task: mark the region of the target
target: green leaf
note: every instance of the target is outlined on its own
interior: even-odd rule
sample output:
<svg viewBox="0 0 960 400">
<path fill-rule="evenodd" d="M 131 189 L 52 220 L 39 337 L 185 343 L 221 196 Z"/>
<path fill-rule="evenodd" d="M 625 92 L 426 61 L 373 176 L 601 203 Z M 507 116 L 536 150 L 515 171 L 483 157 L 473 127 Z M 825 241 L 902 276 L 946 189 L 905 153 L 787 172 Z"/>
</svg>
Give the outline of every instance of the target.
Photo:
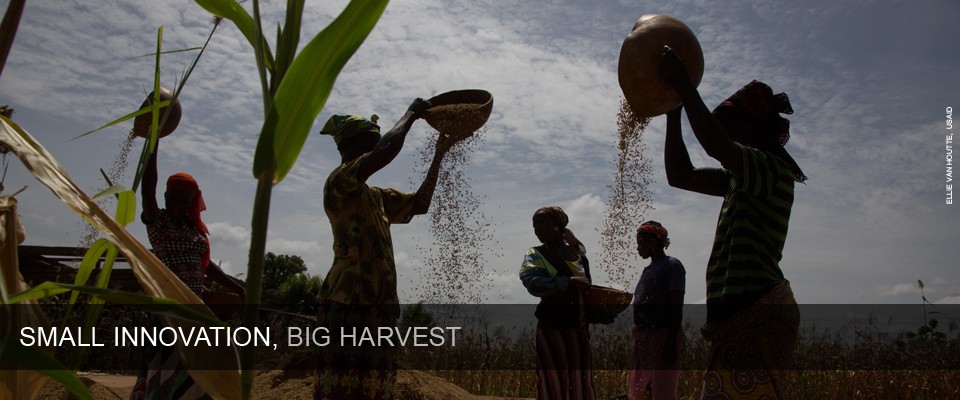
<svg viewBox="0 0 960 400">
<path fill-rule="evenodd" d="M 91 200 L 96 201 L 102 200 L 104 198 L 111 195 L 117 195 L 122 192 L 130 190 L 122 185 L 118 184 L 112 184 L 100 192 L 92 196 Z"/>
<path fill-rule="evenodd" d="M 117 193 L 118 198 L 117 207 L 114 219 L 122 226 L 127 226 L 136 219 L 137 203 L 135 193 L 129 189 L 121 192 Z"/>
<path fill-rule="evenodd" d="M 0 346 L 0 359 L 43 374 L 57 381 L 68 391 L 78 398 L 92 400 L 94 399 L 86 387 L 76 376 L 74 371 L 68 369 L 53 358 L 34 348 L 22 346 L 15 339 L 7 338 Z"/>
<path fill-rule="evenodd" d="M 288 0 L 286 11 L 285 25 L 282 30 L 278 24 L 276 68 L 276 75 L 282 78 L 295 58 L 300 38 L 300 30 L 302 23 L 302 16 L 305 0 Z"/>
<path fill-rule="evenodd" d="M 40 284 L 29 290 L 11 296 L 10 303 L 16 303 L 28 300 L 35 300 L 43 298 L 73 290 L 97 296 L 110 303 L 136 306 L 157 315 L 197 322 L 211 326 L 223 326 L 223 322 L 210 315 L 197 311 L 193 307 L 179 303 L 169 298 L 149 296 L 143 294 L 110 289 L 73 285 L 48 281 Z"/>
<path fill-rule="evenodd" d="M 254 164 L 254 176 L 259 177 L 267 171 L 274 170 L 273 183 L 279 183 L 291 169 L 300 153 L 316 117 L 322 109 L 342 68 L 370 33 L 382 14 L 387 4 L 388 0 L 353 0 L 341 14 L 327 27 L 311 40 L 294 60 L 283 79 L 274 98 L 274 106 L 269 114 L 260 137 Z M 271 150 L 274 156 L 268 157 L 259 153 Z M 276 122 L 270 120 L 272 113 L 276 113 Z M 273 143 L 263 143 L 269 139 Z"/>
<path fill-rule="evenodd" d="M 190 48 L 176 50 L 170 50 L 161 52 L 160 54 L 173 54 L 183 52 L 193 51 L 200 50 L 202 47 L 194 47 Z M 148 53 L 150 54 L 145 54 L 128 58 L 123 61 L 127 61 L 139 58 L 154 56 L 157 54 L 155 53 Z"/>
<path fill-rule="evenodd" d="M 87 251 L 84 256 L 77 271 L 74 286 L 85 286 L 100 260 L 102 256 L 112 249 L 115 256 L 116 248 L 107 239 L 101 238 L 94 242 Z M 80 293 L 75 290 L 71 295 L 69 302 L 69 306 L 65 318 L 71 314 L 72 307 L 76 302 Z"/>
<path fill-rule="evenodd" d="M 152 111 L 153 107 L 148 106 L 126 115 L 108 123 L 100 127 L 90 131 L 81 134 L 71 139 L 74 140 L 88 135 L 106 128 L 120 123 L 134 118 Z M 169 105 L 171 101 L 162 101 L 158 103 L 156 107 L 158 110 Z"/>
<path fill-rule="evenodd" d="M 253 47 L 256 48 L 257 37 L 256 33 L 255 22 L 248 12 L 237 2 L 233 0 L 195 0 L 195 2 L 209 12 L 215 15 L 232 21 Z M 267 70 L 274 71 L 274 63 L 269 46 L 265 40 L 261 40 L 261 45 L 263 49 L 263 54 Z"/>
</svg>

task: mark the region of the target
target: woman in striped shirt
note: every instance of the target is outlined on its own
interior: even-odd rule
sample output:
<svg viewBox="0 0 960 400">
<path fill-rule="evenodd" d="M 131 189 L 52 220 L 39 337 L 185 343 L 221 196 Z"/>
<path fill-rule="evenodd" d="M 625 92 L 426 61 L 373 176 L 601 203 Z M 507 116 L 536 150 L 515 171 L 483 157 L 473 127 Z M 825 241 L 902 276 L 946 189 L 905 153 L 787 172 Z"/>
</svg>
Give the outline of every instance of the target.
<svg viewBox="0 0 960 400">
<path fill-rule="evenodd" d="M 682 105 L 667 114 L 665 161 L 667 180 L 671 186 L 724 199 L 707 268 L 707 324 L 701 329 L 705 339 L 711 342 L 711 356 L 703 384 L 702 399 L 725 398 L 783 398 L 783 372 L 790 368 L 799 325 L 799 311 L 788 282 L 779 267 L 793 201 L 794 184 L 807 178 L 783 147 L 789 138 L 789 121 L 779 115 L 793 113 L 788 97 L 784 93 L 775 94 L 764 82 L 752 81 L 711 111 L 707 109 L 679 57 L 668 46 L 659 60 L 659 77 L 678 92 Z M 687 152 L 681 133 L 681 109 L 686 109 L 687 118 L 696 137 L 706 154 L 720 162 L 723 168 L 694 168 Z"/>
</svg>

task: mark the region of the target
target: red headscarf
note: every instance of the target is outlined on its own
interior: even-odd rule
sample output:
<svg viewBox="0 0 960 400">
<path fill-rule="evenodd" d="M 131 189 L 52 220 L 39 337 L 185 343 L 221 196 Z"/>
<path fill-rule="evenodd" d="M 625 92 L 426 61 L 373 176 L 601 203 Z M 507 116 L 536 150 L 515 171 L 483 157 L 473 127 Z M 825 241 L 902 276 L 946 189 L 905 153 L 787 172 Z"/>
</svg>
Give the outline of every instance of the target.
<svg viewBox="0 0 960 400">
<path fill-rule="evenodd" d="M 668 232 L 659 222 L 655 221 L 647 221 L 642 224 L 637 230 L 638 235 L 641 234 L 649 234 L 653 235 L 663 243 L 665 249 L 670 245 L 670 240 L 668 237 Z"/>
<path fill-rule="evenodd" d="M 198 229 L 204 233 L 208 243 L 207 251 L 204 255 L 202 263 L 202 270 L 205 270 L 210 260 L 209 237 L 209 230 L 200 217 L 200 213 L 206 209 L 205 203 L 197 182 L 191 175 L 181 172 L 172 175 L 167 179 L 167 191 L 178 191 L 191 194 L 192 200 L 191 207 L 187 212 L 188 217 Z"/>
</svg>

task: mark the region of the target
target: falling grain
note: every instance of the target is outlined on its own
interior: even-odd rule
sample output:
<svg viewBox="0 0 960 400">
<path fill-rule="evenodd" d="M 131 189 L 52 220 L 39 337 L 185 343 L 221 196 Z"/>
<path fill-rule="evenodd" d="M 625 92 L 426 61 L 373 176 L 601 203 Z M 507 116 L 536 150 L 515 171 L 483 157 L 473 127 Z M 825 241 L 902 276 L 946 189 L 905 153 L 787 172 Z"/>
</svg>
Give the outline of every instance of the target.
<svg viewBox="0 0 960 400">
<path fill-rule="evenodd" d="M 645 147 L 641 141 L 644 131 L 651 119 L 636 116 L 625 100 L 621 99 L 617 120 L 618 130 L 618 158 L 616 164 L 615 181 L 613 185 L 608 186 L 609 196 L 602 231 L 602 255 L 603 265 L 609 266 L 608 271 L 613 286 L 629 290 L 632 286 L 634 272 L 640 272 L 636 265 L 636 253 L 635 230 L 653 208 L 652 200 L 653 194 L 649 186 L 652 184 L 652 168 L 648 159 L 644 157 L 643 151 Z"/>
<path fill-rule="evenodd" d="M 481 210 L 484 198 L 473 193 L 464 170 L 470 159 L 470 154 L 482 140 L 483 128 L 473 135 L 475 121 L 468 117 L 458 123 L 456 118 L 448 118 L 443 131 L 438 132 L 422 151 L 418 169 L 425 172 L 432 159 L 439 134 L 462 135 L 469 130 L 470 136 L 455 145 L 445 154 L 431 205 L 429 219 L 429 231 L 433 242 L 426 246 L 417 245 L 417 249 L 423 254 L 424 263 L 416 269 L 420 276 L 416 294 L 427 303 L 440 304 L 480 304 L 493 287 L 483 259 L 492 252 L 488 244 L 493 238 L 489 222 Z"/>
<path fill-rule="evenodd" d="M 107 174 L 112 184 L 119 184 L 127 178 L 126 170 L 129 162 L 129 156 L 132 150 L 136 137 L 131 131 L 120 145 L 120 149 L 110 168 L 108 169 Z M 82 235 L 80 240 L 79 247 L 86 248 L 93 244 L 100 236 L 100 231 L 84 221 L 80 221 L 83 227 Z M 106 209 L 106 202 L 111 201 L 112 197 L 107 198 L 97 202 L 100 207 Z M 105 186 L 110 184 L 105 182 Z"/>
</svg>

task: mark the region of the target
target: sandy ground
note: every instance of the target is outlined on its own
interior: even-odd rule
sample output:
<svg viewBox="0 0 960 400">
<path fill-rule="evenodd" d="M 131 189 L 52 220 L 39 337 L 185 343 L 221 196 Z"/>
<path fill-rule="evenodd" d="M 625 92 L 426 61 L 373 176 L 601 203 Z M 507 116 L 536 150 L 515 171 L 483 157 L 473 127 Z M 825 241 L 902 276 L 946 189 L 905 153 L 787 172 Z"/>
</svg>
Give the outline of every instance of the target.
<svg viewBox="0 0 960 400">
<path fill-rule="evenodd" d="M 507 400 L 508 398 L 473 395 L 461 388 L 443 379 L 418 371 L 403 370 L 398 373 L 399 393 L 398 400 L 491 400 L 498 399 Z M 280 370 L 261 371 L 256 377 L 252 391 L 252 399 L 282 399 L 286 400 L 311 399 L 313 390 L 310 375 L 302 372 L 291 373 Z M 78 377 L 85 383 L 96 400 L 125 400 L 129 398 L 136 377 L 132 376 L 79 372 Z M 40 396 L 39 400 L 59 400 L 63 398 L 64 389 L 54 382 L 48 382 Z"/>
</svg>

